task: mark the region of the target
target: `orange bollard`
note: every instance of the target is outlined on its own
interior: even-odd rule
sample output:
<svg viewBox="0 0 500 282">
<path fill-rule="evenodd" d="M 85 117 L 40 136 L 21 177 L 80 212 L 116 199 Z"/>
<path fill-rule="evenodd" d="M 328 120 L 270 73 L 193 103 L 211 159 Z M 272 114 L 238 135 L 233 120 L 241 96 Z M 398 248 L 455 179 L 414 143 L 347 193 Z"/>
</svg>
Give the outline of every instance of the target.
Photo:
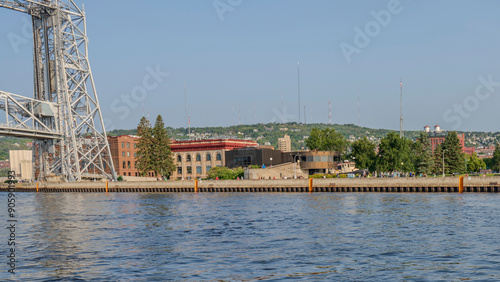
<svg viewBox="0 0 500 282">
<path fill-rule="evenodd" d="M 464 193 L 464 178 L 462 175 L 459 179 L 459 193 Z"/>
<path fill-rule="evenodd" d="M 39 182 L 36 182 L 36 190 L 38 194 L 39 191 Z"/>
<path fill-rule="evenodd" d="M 105 185 L 106 189 L 106 193 L 108 193 L 109 192 L 108 187 L 108 181 L 106 181 L 106 187 Z"/>
<path fill-rule="evenodd" d="M 195 193 L 198 193 L 199 189 L 198 188 L 198 179 L 195 179 L 195 184 L 194 189 L 195 187 Z"/>
<path fill-rule="evenodd" d="M 309 178 L 309 193 L 312 193 L 313 191 L 313 178 Z"/>
</svg>

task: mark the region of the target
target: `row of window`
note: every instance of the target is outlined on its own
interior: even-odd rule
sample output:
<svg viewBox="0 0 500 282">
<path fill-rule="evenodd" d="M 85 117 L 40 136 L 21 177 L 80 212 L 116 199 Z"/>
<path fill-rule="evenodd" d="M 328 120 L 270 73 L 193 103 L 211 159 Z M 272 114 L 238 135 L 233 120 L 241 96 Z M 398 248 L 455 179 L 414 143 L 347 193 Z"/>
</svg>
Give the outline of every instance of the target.
<svg viewBox="0 0 500 282">
<path fill-rule="evenodd" d="M 200 166 L 196 166 L 196 174 L 202 174 L 202 167 Z M 192 168 L 191 166 L 187 166 L 186 169 L 186 173 L 188 174 L 192 174 Z M 182 171 L 182 167 L 177 167 L 177 173 L 178 175 L 182 175 L 183 169 Z M 206 168 L 206 172 L 208 172 L 212 167 L 213 166 L 207 165 Z M 217 165 L 217 167 L 222 167 L 219 165 Z"/>
<path fill-rule="evenodd" d="M 128 143 L 122 142 L 122 148 L 125 148 L 125 145 L 126 143 L 126 147 L 129 148 L 130 148 L 130 144 L 131 143 L 127 142 Z M 136 148 L 136 144 L 134 142 L 133 147 Z"/>
<path fill-rule="evenodd" d="M 126 157 L 124 156 L 130 157 L 130 152 L 124 152 L 123 150 L 122 155 L 122 157 Z M 135 151 L 134 153 L 134 157 L 137 157 L 137 153 Z"/>
<path fill-rule="evenodd" d="M 127 161 L 123 161 L 122 164 L 122 168 L 124 169 L 128 168 L 129 170 L 131 167 L 131 162 L 129 161 L 125 162 Z M 137 162 L 134 162 L 134 168 L 137 168 Z"/>
<path fill-rule="evenodd" d="M 187 162 L 191 162 L 192 161 L 190 153 L 186 155 L 186 160 Z M 217 153 L 216 158 L 217 161 L 221 161 L 222 159 L 222 157 L 220 153 Z M 207 162 L 208 161 L 211 161 L 211 156 L 210 154 L 206 154 L 205 158 Z M 201 161 L 201 156 L 200 154 L 196 154 L 195 159 L 197 161 Z M 182 158 L 181 155 L 177 155 L 177 162 L 182 162 Z"/>
<path fill-rule="evenodd" d="M 150 177 L 154 177 L 154 173 L 153 172 L 149 172 L 148 175 Z M 138 172 L 135 172 L 135 176 L 137 177 L 140 176 Z M 122 174 L 125 176 L 127 176 L 127 173 L 125 172 Z M 132 176 L 130 172 L 128 172 L 128 176 Z"/>
</svg>

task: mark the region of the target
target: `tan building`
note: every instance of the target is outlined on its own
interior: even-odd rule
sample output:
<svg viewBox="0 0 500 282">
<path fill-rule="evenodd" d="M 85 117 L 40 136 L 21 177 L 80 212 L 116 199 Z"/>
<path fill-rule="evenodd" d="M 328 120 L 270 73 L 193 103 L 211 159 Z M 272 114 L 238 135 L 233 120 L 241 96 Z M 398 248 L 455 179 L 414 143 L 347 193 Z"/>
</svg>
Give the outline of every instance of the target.
<svg viewBox="0 0 500 282">
<path fill-rule="evenodd" d="M 283 152 L 291 152 L 291 140 L 289 135 L 285 134 L 283 138 L 278 138 L 278 150 L 282 151 Z"/>
<path fill-rule="evenodd" d="M 9 150 L 10 169 L 15 171 L 15 175 L 22 180 L 31 180 L 33 177 L 32 152 L 31 150 Z"/>
<path fill-rule="evenodd" d="M 173 153 L 176 166 L 176 170 L 173 172 L 172 179 L 186 180 L 198 178 L 206 178 L 209 170 L 213 167 L 219 167 L 226 166 L 225 153 L 227 151 L 240 148 L 257 147 L 258 145 L 255 141 L 228 139 L 212 139 L 208 140 L 200 140 L 178 141 L 172 142 L 171 147 Z"/>
</svg>

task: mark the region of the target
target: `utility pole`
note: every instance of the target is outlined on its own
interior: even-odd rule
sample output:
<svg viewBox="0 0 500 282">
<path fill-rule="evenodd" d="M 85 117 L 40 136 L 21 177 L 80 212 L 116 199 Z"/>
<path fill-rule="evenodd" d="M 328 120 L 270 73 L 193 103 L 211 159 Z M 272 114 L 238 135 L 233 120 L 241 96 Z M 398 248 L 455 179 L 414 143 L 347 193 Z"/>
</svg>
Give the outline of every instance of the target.
<svg viewBox="0 0 500 282">
<path fill-rule="evenodd" d="M 403 107 L 402 109 L 403 101 L 403 87 L 402 80 L 400 80 L 401 90 L 400 110 L 401 113 L 400 118 L 400 138 L 404 138 L 404 128 L 403 111 Z"/>
</svg>

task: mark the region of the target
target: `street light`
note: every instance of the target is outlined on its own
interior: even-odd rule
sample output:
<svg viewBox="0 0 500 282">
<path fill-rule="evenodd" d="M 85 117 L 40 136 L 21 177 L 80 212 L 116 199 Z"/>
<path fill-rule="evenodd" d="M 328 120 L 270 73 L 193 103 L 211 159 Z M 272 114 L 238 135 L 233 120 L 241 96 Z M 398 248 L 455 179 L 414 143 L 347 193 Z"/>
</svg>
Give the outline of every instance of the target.
<svg viewBox="0 0 500 282">
<path fill-rule="evenodd" d="M 272 157 L 270 158 L 271 164 L 271 169 L 272 167 L 272 162 L 273 158 Z"/>
<path fill-rule="evenodd" d="M 300 157 L 300 155 L 296 155 L 295 157 L 294 155 L 294 171 L 295 169 L 294 175 L 295 173 L 294 179 L 297 179 L 296 170 L 297 172 L 297 163 L 296 158 L 299 157 Z"/>
<path fill-rule="evenodd" d="M 444 158 L 444 154 L 447 149 L 444 149 L 443 152 L 443 179 L 445 176 L 445 167 Z"/>
</svg>

